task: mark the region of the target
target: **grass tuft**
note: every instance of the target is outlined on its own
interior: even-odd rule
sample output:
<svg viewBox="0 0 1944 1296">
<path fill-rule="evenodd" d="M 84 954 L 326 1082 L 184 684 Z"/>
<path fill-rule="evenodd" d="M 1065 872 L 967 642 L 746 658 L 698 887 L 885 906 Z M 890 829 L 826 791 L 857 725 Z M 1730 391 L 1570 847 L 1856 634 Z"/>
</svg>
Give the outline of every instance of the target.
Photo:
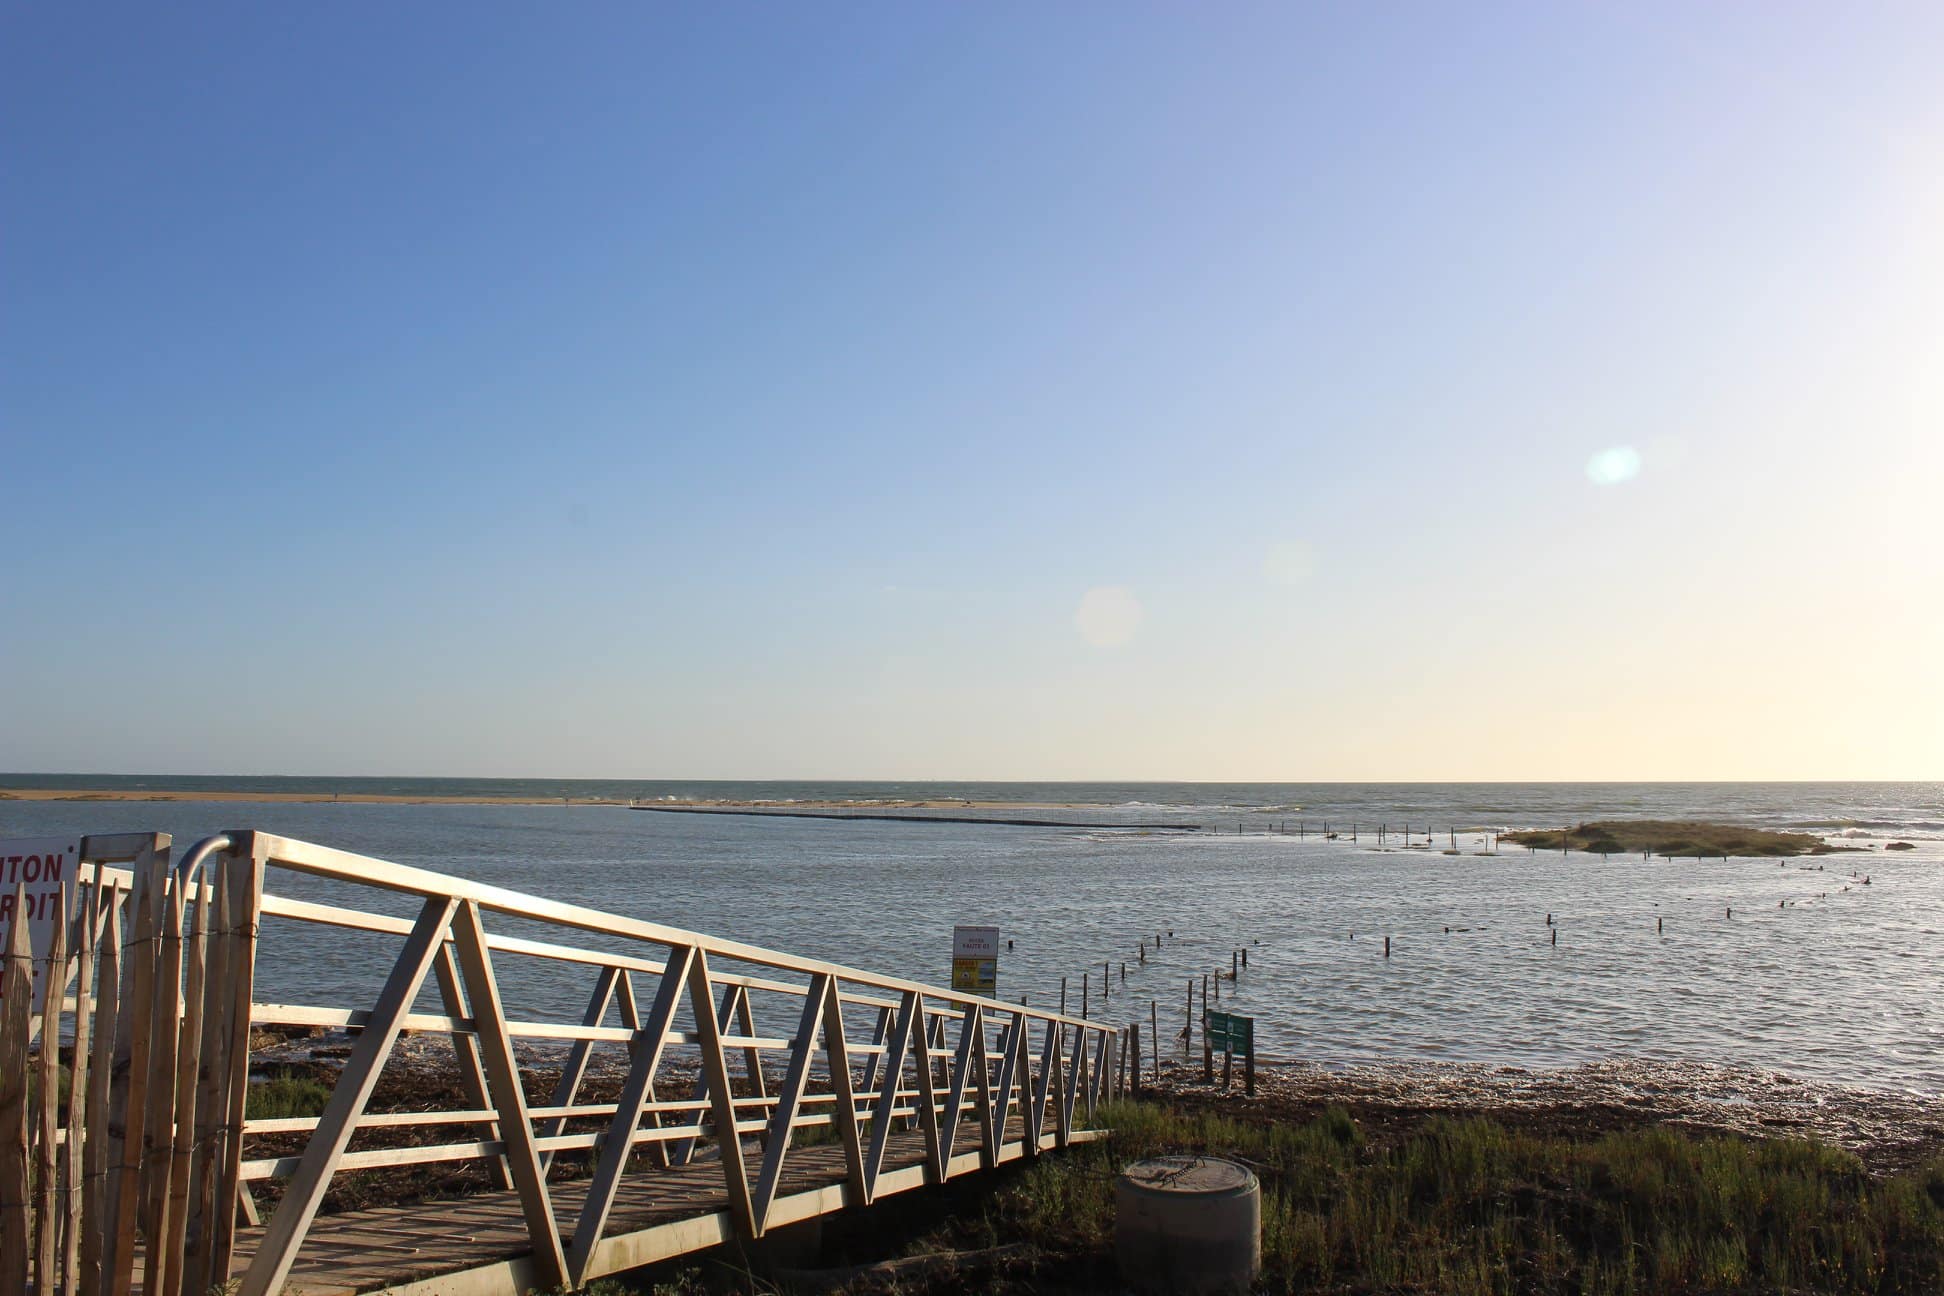
<svg viewBox="0 0 1944 1296">
<path fill-rule="evenodd" d="M 1554 851 L 1566 849 L 1605 854 L 1650 853 L 1670 858 L 1781 857 L 1829 853 L 1843 848 L 1831 846 L 1813 834 L 1776 831 L 1695 821 L 1640 821 L 1585 822 L 1572 829 L 1532 830 L 1500 834 L 1500 842 Z"/>
<path fill-rule="evenodd" d="M 1167 1153 L 1202 1152 L 1247 1162 L 1262 1180 L 1264 1291 L 1385 1291 L 1446 1294 L 1809 1291 L 1841 1293 L 1933 1293 L 1944 1289 L 1944 1159 L 1892 1179 L 1872 1178 L 1854 1154 L 1806 1141 L 1759 1142 L 1652 1127 L 1585 1140 L 1518 1132 L 1486 1119 L 1434 1117 L 1407 1134 L 1373 1144 L 1348 1112 L 1334 1106 L 1306 1124 L 1252 1123 L 1201 1110 L 1178 1111 L 1153 1103 L 1121 1103 L 1100 1115 L 1113 1137 L 1033 1164 L 994 1205 L 998 1235 L 1024 1235 L 1054 1250 L 1091 1255 L 1101 1274 L 1111 1273 L 1114 1173 L 1129 1162 Z"/>
<path fill-rule="evenodd" d="M 281 1074 L 251 1085 L 246 1099 L 246 1117 L 250 1119 L 286 1119 L 321 1115 L 331 1096 L 331 1089 L 313 1079 L 297 1075 Z"/>
</svg>

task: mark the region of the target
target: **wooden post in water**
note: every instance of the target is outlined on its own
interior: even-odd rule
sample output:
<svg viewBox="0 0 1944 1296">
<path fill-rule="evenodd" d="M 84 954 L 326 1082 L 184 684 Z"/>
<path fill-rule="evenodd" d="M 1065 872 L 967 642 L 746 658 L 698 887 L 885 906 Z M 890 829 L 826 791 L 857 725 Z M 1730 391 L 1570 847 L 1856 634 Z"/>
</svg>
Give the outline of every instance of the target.
<svg viewBox="0 0 1944 1296">
<path fill-rule="evenodd" d="M 1558 930 L 1556 926 L 1552 929 L 1551 940 L 1551 945 L 1556 948 L 1557 944 Z"/>
<path fill-rule="evenodd" d="M 1391 937 L 1387 936 L 1384 939 L 1384 956 L 1387 960 L 1391 955 Z"/>
<path fill-rule="evenodd" d="M 1232 950 L 1231 955 L 1231 980 L 1235 981 L 1239 979 L 1240 956 L 1240 950 Z"/>
<path fill-rule="evenodd" d="M 1089 973 L 1083 973 L 1081 1004 L 1081 1010 L 1080 1014 L 1083 1019 L 1089 1018 Z"/>
<path fill-rule="evenodd" d="M 1664 917 L 1657 917 L 1657 934 L 1661 934 L 1664 933 Z"/>
<path fill-rule="evenodd" d="M 1068 991 L 1068 978 L 1064 975 L 1061 980 L 1060 999 L 1060 1014 L 1065 1015 L 1067 1011 Z"/>
<path fill-rule="evenodd" d="M 1150 1031 L 1153 1068 L 1152 1072 L 1156 1083 L 1158 1084 L 1160 1075 L 1161 1051 L 1158 1023 L 1158 1002 L 1150 999 Z"/>
<path fill-rule="evenodd" d="M 1129 1053 L 1131 1086 L 1130 1091 L 1131 1096 L 1138 1097 L 1141 1091 L 1141 1068 L 1142 1050 L 1140 1040 L 1140 1028 L 1137 1020 L 1129 1025 Z"/>
<path fill-rule="evenodd" d="M 1204 1083 L 1212 1083 L 1213 1078 L 1212 1059 L 1212 1046 L 1209 1035 L 1208 1022 L 1208 978 L 1204 973 L 1203 983 L 1202 1047 L 1204 1064 Z"/>
<path fill-rule="evenodd" d="M 1245 945 L 1240 952 L 1241 966 L 1245 968 L 1248 966 L 1248 949 Z"/>
<path fill-rule="evenodd" d="M 1190 978 L 1187 983 L 1187 991 L 1184 1022 L 1184 1030 L 1182 1035 L 1184 1058 L 1192 1057 L 1193 1033 L 1194 980 Z"/>
</svg>

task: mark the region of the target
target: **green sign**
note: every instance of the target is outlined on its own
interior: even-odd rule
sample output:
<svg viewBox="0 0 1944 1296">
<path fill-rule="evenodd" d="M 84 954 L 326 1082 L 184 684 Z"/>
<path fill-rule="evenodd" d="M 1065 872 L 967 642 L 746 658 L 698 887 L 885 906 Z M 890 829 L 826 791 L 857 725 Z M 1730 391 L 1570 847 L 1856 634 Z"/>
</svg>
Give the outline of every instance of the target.
<svg viewBox="0 0 1944 1296">
<path fill-rule="evenodd" d="M 1252 1056 L 1253 1051 L 1253 1017 L 1221 1012 L 1210 1012 L 1207 1019 L 1207 1033 L 1212 1051 Z"/>
</svg>

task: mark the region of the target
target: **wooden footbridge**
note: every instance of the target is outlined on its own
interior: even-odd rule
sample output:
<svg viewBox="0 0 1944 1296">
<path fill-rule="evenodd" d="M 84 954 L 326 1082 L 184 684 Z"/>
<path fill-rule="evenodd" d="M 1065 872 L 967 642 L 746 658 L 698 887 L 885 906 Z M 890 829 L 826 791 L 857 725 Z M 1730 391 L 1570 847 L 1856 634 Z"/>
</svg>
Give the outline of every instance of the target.
<svg viewBox="0 0 1944 1296">
<path fill-rule="evenodd" d="M 225 1282 L 241 1293 L 515 1293 L 560 1287 L 731 1242 L 1099 1137 L 1094 1108 L 1124 1084 L 1125 1041 L 1109 1026 L 541 898 L 249 830 L 205 838 L 175 860 L 166 834 L 85 837 L 45 948 L 31 948 L 25 922 L 10 924 L 0 991 L 0 1291 L 197 1296 Z M 253 1040 L 304 1029 L 348 1033 L 349 1050 L 321 1116 L 249 1117 Z M 485 1171 L 485 1189 L 434 1202 L 377 1194 L 390 1205 L 326 1211 L 327 1194 L 429 1167 L 469 1163 Z M 296 1002 L 289 969 L 320 951 L 368 968 L 376 991 L 358 1005 Z M 387 1111 L 381 1081 L 427 1062 L 427 1036 L 454 1080 L 445 1099 Z M 59 991 L 35 1003 L 34 974 Z"/>
</svg>

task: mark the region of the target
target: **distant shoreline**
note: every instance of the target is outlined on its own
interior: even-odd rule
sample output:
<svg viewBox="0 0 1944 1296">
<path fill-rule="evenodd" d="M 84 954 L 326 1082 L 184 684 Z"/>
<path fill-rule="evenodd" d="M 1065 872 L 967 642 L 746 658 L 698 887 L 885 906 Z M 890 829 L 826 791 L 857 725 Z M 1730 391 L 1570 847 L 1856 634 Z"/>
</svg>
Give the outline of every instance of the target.
<svg viewBox="0 0 1944 1296">
<path fill-rule="evenodd" d="M 981 825 L 1050 828 L 1200 831 L 1201 824 L 1164 822 L 1102 822 L 929 813 L 933 809 L 1011 811 L 1080 810 L 1096 808 L 1076 805 L 1001 803 L 977 803 L 965 801 L 911 803 L 901 806 L 878 803 L 745 803 L 685 804 L 659 801 L 628 806 L 633 810 L 647 812 L 780 818 Z M 902 809 L 926 811 L 922 813 L 898 813 Z"/>
<path fill-rule="evenodd" d="M 462 795 L 313 792 L 256 790 L 29 788 L 0 787 L 0 801 L 55 802 L 197 802 L 490 805 L 568 805 L 700 811 L 774 813 L 819 811 L 938 810 L 1099 810 L 1100 803 L 915 799 L 796 800 L 658 799 L 647 801 L 626 798 L 472 794 Z"/>
</svg>

